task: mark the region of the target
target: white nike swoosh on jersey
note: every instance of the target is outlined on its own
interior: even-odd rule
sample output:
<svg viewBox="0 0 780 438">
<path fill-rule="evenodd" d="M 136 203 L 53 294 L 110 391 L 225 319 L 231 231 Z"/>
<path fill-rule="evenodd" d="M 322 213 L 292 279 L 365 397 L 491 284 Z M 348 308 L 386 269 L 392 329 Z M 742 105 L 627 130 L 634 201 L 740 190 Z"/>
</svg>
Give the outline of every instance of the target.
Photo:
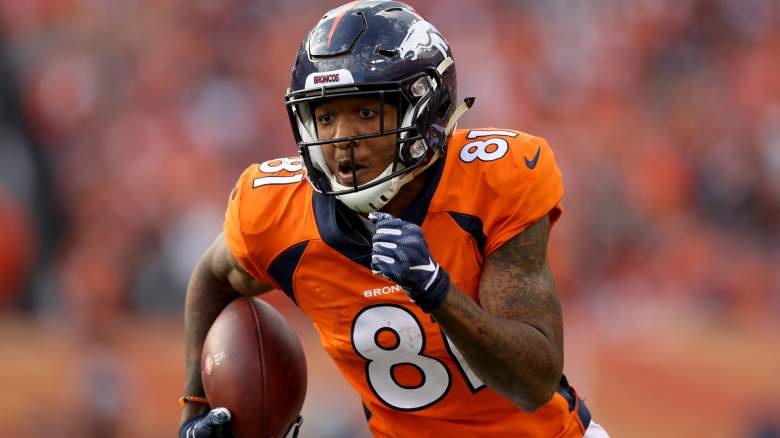
<svg viewBox="0 0 780 438">
<path fill-rule="evenodd" d="M 429 263 L 426 265 L 419 265 L 410 267 L 410 270 L 421 270 L 429 272 L 433 272 L 436 270 L 436 266 L 433 261 L 429 257 Z"/>
</svg>

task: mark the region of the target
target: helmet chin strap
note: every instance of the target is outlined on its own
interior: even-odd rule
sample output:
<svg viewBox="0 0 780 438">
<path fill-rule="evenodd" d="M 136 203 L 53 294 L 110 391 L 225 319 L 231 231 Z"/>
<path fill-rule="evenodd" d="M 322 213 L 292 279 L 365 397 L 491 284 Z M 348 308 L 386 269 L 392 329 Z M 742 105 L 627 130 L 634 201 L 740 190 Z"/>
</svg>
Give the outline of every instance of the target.
<svg viewBox="0 0 780 438">
<path fill-rule="evenodd" d="M 361 213 L 368 213 L 379 210 L 389 203 L 405 184 L 412 180 L 422 173 L 440 158 L 442 154 L 442 150 L 436 150 L 434 155 L 428 163 L 408 173 L 384 182 L 375 186 L 355 192 L 335 196 L 351 210 Z M 458 120 L 466 111 L 472 107 L 475 101 L 475 97 L 467 97 L 464 101 L 452 114 L 445 129 L 448 138 L 454 130 Z M 335 175 L 331 173 L 330 178 L 332 187 L 337 190 L 348 190 L 352 188 L 338 183 Z M 392 162 L 383 172 L 373 180 L 384 178 L 392 172 Z"/>
<path fill-rule="evenodd" d="M 335 196 L 351 210 L 361 213 L 368 213 L 379 210 L 389 203 L 398 193 L 403 186 L 426 170 L 440 157 L 441 153 L 437 151 L 433 158 L 425 165 L 415 169 L 410 172 L 372 187 L 355 192 Z M 335 176 L 331 176 L 331 183 L 334 189 L 341 190 L 347 190 L 353 187 L 343 185 L 337 182 Z M 391 163 L 375 180 L 385 177 L 391 173 L 393 165 Z"/>
<path fill-rule="evenodd" d="M 464 102 L 459 105 L 456 109 L 451 116 L 445 129 L 447 137 L 449 137 L 456 127 L 458 121 L 465 113 L 468 110 L 472 107 L 476 99 L 473 95 L 464 99 Z"/>
</svg>

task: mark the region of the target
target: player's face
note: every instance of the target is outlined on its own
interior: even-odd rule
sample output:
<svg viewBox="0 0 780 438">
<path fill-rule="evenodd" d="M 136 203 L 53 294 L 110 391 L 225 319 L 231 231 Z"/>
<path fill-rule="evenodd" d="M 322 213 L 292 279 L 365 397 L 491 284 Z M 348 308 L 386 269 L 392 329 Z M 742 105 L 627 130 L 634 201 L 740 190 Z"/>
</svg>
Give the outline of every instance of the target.
<svg viewBox="0 0 780 438">
<path fill-rule="evenodd" d="M 315 116 L 318 136 L 320 140 L 325 140 L 378 132 L 380 128 L 380 105 L 377 99 L 361 97 L 332 99 L 316 107 Z M 358 185 L 371 181 L 383 172 L 394 159 L 396 151 L 396 135 L 354 140 L 354 157 L 355 173 Z M 322 148 L 327 164 L 340 184 L 350 186 L 354 184 L 352 169 L 353 164 L 348 141 L 323 145 Z M 397 127 L 397 108 L 393 105 L 384 103 L 384 127 L 386 131 Z"/>
</svg>

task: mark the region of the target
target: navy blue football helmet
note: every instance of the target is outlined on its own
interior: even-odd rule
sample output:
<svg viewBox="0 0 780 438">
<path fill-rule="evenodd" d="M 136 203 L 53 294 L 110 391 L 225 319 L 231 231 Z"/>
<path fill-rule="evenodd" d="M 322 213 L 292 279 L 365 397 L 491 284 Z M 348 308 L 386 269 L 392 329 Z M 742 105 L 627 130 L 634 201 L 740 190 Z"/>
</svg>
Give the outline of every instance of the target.
<svg viewBox="0 0 780 438">
<path fill-rule="evenodd" d="M 346 4 L 325 14 L 301 44 L 292 71 L 291 85 L 285 99 L 293 132 L 311 184 L 318 192 L 335 196 L 355 211 L 368 212 L 380 209 L 397 193 L 401 186 L 419 174 L 443 153 L 456 119 L 466 108 L 456 110 L 456 71 L 449 45 L 436 28 L 416 13 L 412 7 L 397 1 L 359 1 Z M 358 185 L 356 177 L 350 186 L 340 185 L 326 163 L 320 146 L 325 144 L 344 143 L 354 148 L 354 140 L 393 135 L 397 144 L 395 160 L 374 180 Z M 372 97 L 380 102 L 380 128 L 377 132 L 320 141 L 317 136 L 313 107 L 327 100 L 339 97 Z M 385 129 L 384 106 L 387 102 L 398 107 L 395 129 Z M 469 107 L 474 99 L 466 99 Z"/>
</svg>

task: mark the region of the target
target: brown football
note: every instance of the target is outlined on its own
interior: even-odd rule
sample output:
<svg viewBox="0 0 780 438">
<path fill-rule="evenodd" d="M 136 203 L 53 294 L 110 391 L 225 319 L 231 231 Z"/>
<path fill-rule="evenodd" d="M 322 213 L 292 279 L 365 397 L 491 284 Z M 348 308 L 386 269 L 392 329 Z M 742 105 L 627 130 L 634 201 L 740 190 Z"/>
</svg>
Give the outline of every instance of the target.
<svg viewBox="0 0 780 438">
<path fill-rule="evenodd" d="M 202 382 L 211 407 L 227 407 L 232 414 L 231 427 L 235 438 L 283 437 L 300 412 L 304 401 L 307 383 L 307 372 L 304 353 L 298 337 L 281 314 L 269 304 L 257 298 L 242 297 L 232 302 L 220 313 L 207 334 L 201 358 Z"/>
</svg>

